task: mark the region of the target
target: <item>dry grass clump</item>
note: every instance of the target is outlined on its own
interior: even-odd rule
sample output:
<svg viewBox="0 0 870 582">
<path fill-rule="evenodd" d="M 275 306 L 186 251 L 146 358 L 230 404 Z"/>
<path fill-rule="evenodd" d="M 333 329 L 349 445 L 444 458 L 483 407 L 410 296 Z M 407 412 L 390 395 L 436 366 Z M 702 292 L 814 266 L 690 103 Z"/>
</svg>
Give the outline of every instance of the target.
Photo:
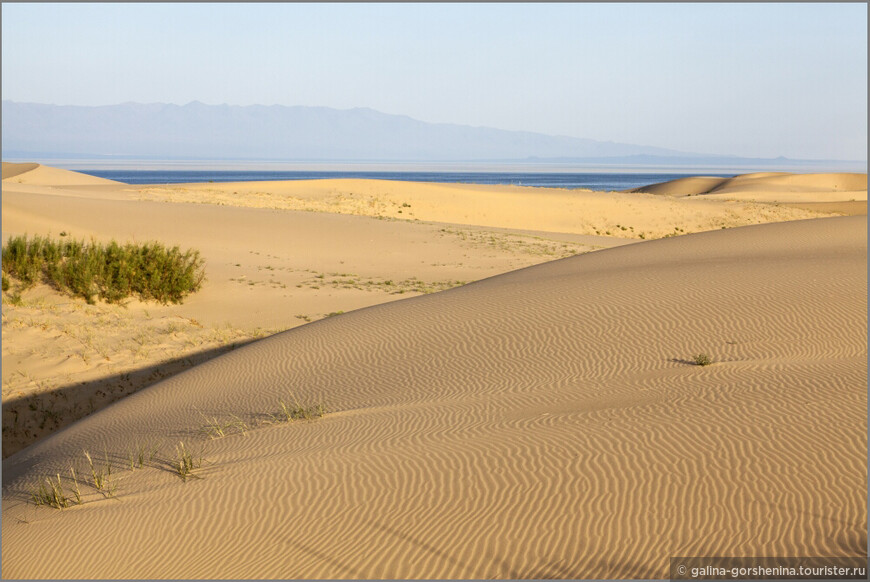
<svg viewBox="0 0 870 582">
<path fill-rule="evenodd" d="M 128 457 L 130 469 L 141 468 L 145 466 L 147 461 L 152 463 L 161 445 L 155 443 L 149 442 L 147 443 L 137 443 L 133 448 L 128 451 Z"/>
<path fill-rule="evenodd" d="M 96 465 L 88 452 L 84 450 L 84 454 L 88 462 L 92 475 L 94 488 L 101 492 L 107 496 L 112 496 L 116 488 L 116 484 L 112 479 L 112 465 L 108 458 L 108 452 L 105 453 L 105 463 L 101 466 Z"/>
<path fill-rule="evenodd" d="M 66 493 L 59 473 L 56 474 L 55 478 L 47 477 L 40 483 L 38 487 L 30 491 L 30 499 L 37 506 L 45 505 L 59 509 L 65 509 L 74 503 L 80 506 L 83 502 L 81 492 L 79 488 L 77 477 L 74 467 L 70 466 L 70 472 L 73 484 L 70 495 Z"/>
<path fill-rule="evenodd" d="M 31 499 L 36 506 L 45 505 L 59 509 L 63 509 L 69 507 L 73 501 L 64 491 L 62 482 L 59 474 L 56 474 L 56 481 L 51 478 L 46 478 L 39 486 L 39 487 L 31 492 Z M 81 504 L 81 497 L 76 483 L 74 493 L 77 504 Z"/>
<path fill-rule="evenodd" d="M 210 418 L 200 413 L 205 423 L 200 429 L 200 431 L 213 439 L 220 438 L 234 434 L 246 434 L 248 429 L 248 425 L 236 415 L 230 415 L 229 420 L 222 420 L 215 417 Z"/>
<path fill-rule="evenodd" d="M 113 240 L 107 244 L 70 240 L 53 240 L 47 237 L 36 236 L 30 239 L 25 236 L 9 237 L 2 250 L 2 273 L 20 281 L 25 287 L 41 281 L 74 296 L 81 296 L 89 303 L 93 303 L 95 295 L 111 304 L 137 294 L 141 300 L 154 300 L 164 303 L 180 303 L 186 295 L 199 289 L 204 279 L 203 261 L 196 250 L 181 251 L 177 246 L 169 248 L 157 242 L 121 245 Z"/>
<path fill-rule="evenodd" d="M 323 403 L 318 403 L 307 407 L 300 404 L 298 400 L 291 391 L 289 395 L 293 402 L 290 403 L 281 398 L 278 402 L 280 411 L 271 415 L 274 420 L 278 422 L 292 422 L 296 420 L 310 420 L 323 417 L 328 411 Z"/>
<path fill-rule="evenodd" d="M 195 456 L 185 448 L 182 441 L 176 448 L 176 458 L 171 464 L 172 468 L 177 472 L 184 482 L 191 477 L 199 478 L 192 473 L 196 470 L 201 467 L 203 460 L 201 453 Z"/>
</svg>

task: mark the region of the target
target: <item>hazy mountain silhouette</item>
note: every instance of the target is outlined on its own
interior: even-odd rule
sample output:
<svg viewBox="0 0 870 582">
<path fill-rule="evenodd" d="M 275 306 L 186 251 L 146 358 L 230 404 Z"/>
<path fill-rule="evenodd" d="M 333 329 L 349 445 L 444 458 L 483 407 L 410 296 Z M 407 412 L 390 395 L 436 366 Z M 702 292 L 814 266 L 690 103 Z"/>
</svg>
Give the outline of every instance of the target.
<svg viewBox="0 0 870 582">
<path fill-rule="evenodd" d="M 646 146 L 452 124 L 435 124 L 364 108 L 340 110 L 325 107 L 208 105 L 195 101 L 186 105 L 129 103 L 107 106 L 62 106 L 2 101 L 2 143 L 4 158 L 36 156 L 184 159 L 212 159 L 306 161 L 507 161 L 665 165 L 670 164 L 709 165 L 772 161 L 732 156 L 705 155 Z M 796 162 L 780 158 L 773 160 L 779 165 Z"/>
<path fill-rule="evenodd" d="M 686 153 L 660 148 L 462 125 L 425 123 L 406 116 L 385 114 L 368 108 L 340 110 L 323 107 L 248 106 L 206 105 L 195 101 L 186 105 L 128 103 L 100 107 L 61 106 L 3 101 L 2 142 L 4 151 L 59 152 L 82 155 L 147 156 L 198 158 L 251 158 L 301 160 L 439 160 L 456 161 L 564 157 L 602 157 L 636 155 L 682 156 Z"/>
</svg>

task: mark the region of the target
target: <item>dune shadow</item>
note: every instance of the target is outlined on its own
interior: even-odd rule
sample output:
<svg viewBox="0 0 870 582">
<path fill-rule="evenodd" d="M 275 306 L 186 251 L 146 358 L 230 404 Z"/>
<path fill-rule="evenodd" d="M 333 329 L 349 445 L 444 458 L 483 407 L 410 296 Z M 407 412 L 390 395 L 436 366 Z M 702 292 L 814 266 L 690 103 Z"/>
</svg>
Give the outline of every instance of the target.
<svg viewBox="0 0 870 582">
<path fill-rule="evenodd" d="M 553 562 L 512 572 L 512 578 L 519 580 L 581 580 L 585 578 L 580 572 L 576 572 L 568 566 L 558 562 Z"/>
<path fill-rule="evenodd" d="M 467 571 L 470 565 L 460 560 L 449 552 L 438 548 L 419 537 L 416 537 L 401 531 L 397 527 L 393 527 L 373 520 L 370 523 L 376 528 L 400 541 L 408 544 L 449 563 L 459 566 Z"/>
<path fill-rule="evenodd" d="M 97 411 L 122 398 L 158 382 L 231 351 L 257 341 L 262 338 L 232 342 L 220 347 L 204 350 L 166 361 L 93 380 L 81 382 L 8 400 L 2 403 L 2 455 L 3 459 L 58 430 Z"/>
</svg>

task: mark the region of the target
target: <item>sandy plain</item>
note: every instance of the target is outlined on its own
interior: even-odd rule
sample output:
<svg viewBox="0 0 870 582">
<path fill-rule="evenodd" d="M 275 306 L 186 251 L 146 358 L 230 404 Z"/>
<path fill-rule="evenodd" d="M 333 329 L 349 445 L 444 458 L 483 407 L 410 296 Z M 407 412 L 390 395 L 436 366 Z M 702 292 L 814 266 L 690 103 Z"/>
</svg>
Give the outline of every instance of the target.
<svg viewBox="0 0 870 582">
<path fill-rule="evenodd" d="M 3 164 L 2 234 L 49 234 L 101 240 L 155 240 L 199 249 L 206 260 L 206 286 L 182 304 L 88 305 L 40 285 L 3 304 L 3 445 L 2 566 L 5 578 L 142 578 L 667 578 L 668 555 L 863 555 L 866 550 L 867 427 L 866 174 L 756 174 L 725 180 L 699 177 L 622 193 L 357 180 L 130 186 L 44 166 Z M 84 503 L 62 510 L 35 506 L 27 499 L 40 480 L 57 475 L 71 492 L 73 467 Z M 275 415 L 290 393 L 304 405 L 325 404 L 328 414 L 311 421 L 278 422 Z M 172 467 L 180 441 L 204 457 L 193 478 L 183 481 Z M 112 466 L 113 494 L 95 487 L 83 450 Z M 141 467 L 129 462 L 136 451 L 152 445 L 159 450 Z M 693 365 L 699 351 L 712 356 L 711 366 Z M 207 426 L 224 423 L 227 435 L 217 439 Z"/>
</svg>

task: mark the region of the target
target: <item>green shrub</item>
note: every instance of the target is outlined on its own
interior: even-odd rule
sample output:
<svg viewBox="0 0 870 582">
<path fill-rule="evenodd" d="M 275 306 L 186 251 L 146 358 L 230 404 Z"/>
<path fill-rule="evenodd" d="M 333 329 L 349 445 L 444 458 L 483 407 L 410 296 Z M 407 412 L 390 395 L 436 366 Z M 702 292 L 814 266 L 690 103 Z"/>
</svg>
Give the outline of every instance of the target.
<svg viewBox="0 0 870 582">
<path fill-rule="evenodd" d="M 701 353 L 693 356 L 693 362 L 697 365 L 702 366 L 706 366 L 712 364 L 712 360 L 709 355 Z"/>
<path fill-rule="evenodd" d="M 2 252 L 2 272 L 19 280 L 26 286 L 43 281 L 60 290 L 83 298 L 92 304 L 95 295 L 112 304 L 134 295 L 143 300 L 154 300 L 164 303 L 180 303 L 186 295 L 199 289 L 204 279 L 203 261 L 196 250 L 181 251 L 178 246 L 169 248 L 157 242 L 121 245 L 114 240 L 106 245 L 72 240 L 57 241 L 38 236 L 28 240 L 26 236 L 10 237 Z"/>
</svg>

